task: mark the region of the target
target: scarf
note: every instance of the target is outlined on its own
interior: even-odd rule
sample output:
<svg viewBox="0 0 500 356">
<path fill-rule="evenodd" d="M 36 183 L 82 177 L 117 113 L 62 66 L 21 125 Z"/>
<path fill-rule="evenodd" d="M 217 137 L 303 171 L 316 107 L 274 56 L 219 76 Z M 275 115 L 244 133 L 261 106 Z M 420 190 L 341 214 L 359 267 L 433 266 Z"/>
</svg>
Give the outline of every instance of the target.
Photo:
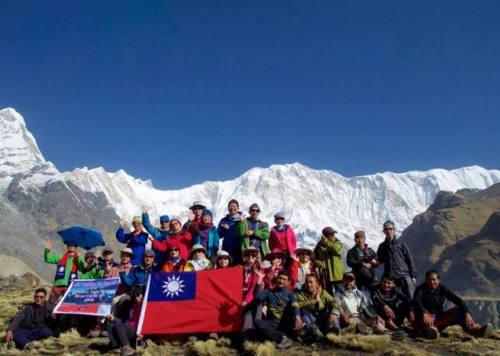
<svg viewBox="0 0 500 356">
<path fill-rule="evenodd" d="M 197 260 L 195 259 L 191 260 L 191 262 L 193 265 L 195 271 L 205 270 L 208 269 L 209 265 L 209 260 L 204 257 L 202 258 Z"/>
<path fill-rule="evenodd" d="M 174 266 L 175 266 L 181 261 L 181 257 L 180 255 L 176 257 L 170 257 L 168 258 L 168 262 L 172 264 Z"/>
<path fill-rule="evenodd" d="M 64 279 L 66 274 L 66 269 L 68 260 L 70 257 L 68 253 L 69 252 L 65 252 L 60 260 L 57 265 L 57 269 L 55 277 L 55 281 Z M 74 252 L 72 259 L 73 257 L 71 268 L 71 272 L 68 279 L 68 286 L 71 281 L 77 277 L 78 265 L 78 256 L 76 252 Z"/>
<path fill-rule="evenodd" d="M 207 230 L 213 227 L 213 222 L 211 222 L 207 224 L 201 223 L 199 225 L 200 230 Z"/>
</svg>

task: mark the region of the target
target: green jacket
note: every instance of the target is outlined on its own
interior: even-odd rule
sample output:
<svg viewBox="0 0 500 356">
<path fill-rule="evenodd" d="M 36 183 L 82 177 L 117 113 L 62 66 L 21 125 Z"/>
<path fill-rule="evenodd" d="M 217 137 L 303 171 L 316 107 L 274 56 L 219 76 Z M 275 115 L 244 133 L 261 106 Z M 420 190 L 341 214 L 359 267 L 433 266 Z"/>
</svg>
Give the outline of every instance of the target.
<svg viewBox="0 0 500 356">
<path fill-rule="evenodd" d="M 94 279 L 103 278 L 105 273 L 105 270 L 100 268 L 98 264 L 96 264 L 96 265 L 89 269 L 85 267 L 84 266 L 81 270 L 79 267 L 78 274 L 78 278 L 81 279 Z"/>
<path fill-rule="evenodd" d="M 254 232 L 254 237 L 260 240 L 261 248 L 261 252 L 263 256 L 264 256 L 270 253 L 270 249 L 269 246 L 268 241 L 270 234 L 269 229 L 269 225 L 265 222 L 258 220 L 258 228 Z M 248 229 L 247 217 L 239 222 L 236 228 L 236 234 L 240 237 L 242 242 L 241 247 L 242 251 L 245 251 L 249 246 L 250 240 L 248 236 L 246 236 L 246 232 Z"/>
<path fill-rule="evenodd" d="M 297 298 L 298 304 L 300 309 L 304 309 L 309 311 L 315 315 L 325 313 L 329 313 L 338 314 L 338 310 L 340 309 L 340 304 L 338 300 L 333 297 L 326 291 L 322 290 L 320 297 L 320 301 L 318 302 L 308 294 L 304 290 L 297 294 Z"/>
<path fill-rule="evenodd" d="M 56 280 L 55 279 L 54 286 L 69 286 L 69 280 L 71 272 L 71 267 L 73 263 L 73 257 L 69 257 L 67 261 L 66 266 L 64 278 Z M 44 251 L 44 262 L 51 264 L 58 264 L 62 258 L 64 254 L 51 254 L 49 249 L 45 248 Z M 83 269 L 85 264 L 83 256 L 78 256 L 77 269 L 79 271 Z"/>
<path fill-rule="evenodd" d="M 319 241 L 314 250 L 315 263 L 318 265 L 320 262 L 326 273 L 327 279 L 331 282 L 338 282 L 342 280 L 344 272 L 344 267 L 343 262 L 341 258 L 342 244 L 339 240 L 332 240 L 328 239 L 323 235 L 320 241 Z"/>
</svg>

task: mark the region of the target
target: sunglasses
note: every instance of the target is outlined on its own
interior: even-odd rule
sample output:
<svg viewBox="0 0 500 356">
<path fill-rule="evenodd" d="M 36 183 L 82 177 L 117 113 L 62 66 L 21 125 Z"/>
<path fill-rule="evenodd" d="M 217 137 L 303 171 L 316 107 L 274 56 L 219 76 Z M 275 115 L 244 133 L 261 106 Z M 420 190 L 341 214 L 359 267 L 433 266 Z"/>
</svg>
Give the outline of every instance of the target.
<svg viewBox="0 0 500 356">
<path fill-rule="evenodd" d="M 256 212 L 260 213 L 260 210 L 259 210 L 254 209 L 250 210 L 250 212 Z"/>
<path fill-rule="evenodd" d="M 392 231 L 395 229 L 393 228 L 384 228 L 383 231 Z"/>
<path fill-rule="evenodd" d="M 180 250 L 176 248 L 172 248 L 172 249 L 169 250 L 171 251 L 175 251 L 173 252 L 178 251 Z"/>
<path fill-rule="evenodd" d="M 38 299 L 44 299 L 45 297 L 45 295 L 35 295 L 35 297 L 33 298 Z"/>
<path fill-rule="evenodd" d="M 229 257 L 219 257 L 219 260 L 229 260 Z"/>
<path fill-rule="evenodd" d="M 283 221 L 286 219 L 282 218 L 275 218 L 275 221 Z"/>
</svg>

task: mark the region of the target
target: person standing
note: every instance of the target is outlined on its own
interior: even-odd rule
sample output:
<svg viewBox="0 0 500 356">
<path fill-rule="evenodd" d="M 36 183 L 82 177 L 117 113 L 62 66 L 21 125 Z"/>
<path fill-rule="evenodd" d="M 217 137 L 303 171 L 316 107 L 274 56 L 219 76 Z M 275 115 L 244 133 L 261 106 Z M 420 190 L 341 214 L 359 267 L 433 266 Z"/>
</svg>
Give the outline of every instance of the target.
<svg viewBox="0 0 500 356">
<path fill-rule="evenodd" d="M 241 212 L 239 210 L 239 204 L 237 200 L 231 199 L 228 204 L 228 213 L 219 223 L 218 227 L 219 235 L 223 240 L 222 245 L 222 249 L 228 252 L 233 259 L 234 264 L 241 264 L 242 260 L 241 240 L 237 230 L 238 223 L 242 220 Z"/>
<path fill-rule="evenodd" d="M 249 211 L 250 217 L 245 218 L 240 222 L 238 224 L 237 230 L 242 242 L 242 247 L 243 252 L 251 246 L 257 248 L 260 252 L 262 257 L 265 257 L 270 251 L 268 240 L 270 235 L 269 228 L 267 223 L 259 219 L 260 211 L 260 207 L 255 203 L 250 206 Z"/>
<path fill-rule="evenodd" d="M 148 241 L 148 234 L 142 230 L 142 218 L 136 215 L 133 219 L 132 223 L 134 230 L 129 233 L 125 233 L 124 229 L 127 227 L 127 223 L 121 219 L 118 221 L 120 226 L 116 232 L 116 237 L 119 242 L 125 243 L 127 247 L 132 249 L 134 255 L 132 261 L 131 261 L 134 266 L 141 263 L 145 247 Z"/>
<path fill-rule="evenodd" d="M 30 341 L 45 339 L 53 335 L 49 327 L 49 325 L 52 319 L 52 311 L 55 305 L 47 303 L 47 291 L 43 288 L 39 288 L 35 291 L 34 298 L 34 302 L 28 305 L 13 318 L 6 331 L 5 340 L 8 343 L 14 341 L 18 349 L 30 350 Z"/>
<path fill-rule="evenodd" d="M 320 270 L 321 268 L 325 278 L 325 288 L 329 293 L 333 293 L 338 286 L 342 283 L 344 272 L 344 266 L 341 257 L 341 253 L 343 246 L 341 242 L 337 239 L 335 235 L 338 232 L 331 227 L 325 227 L 322 231 L 322 236 L 320 240 L 317 244 L 314 250 L 314 263 Z"/>
<path fill-rule="evenodd" d="M 191 211 L 188 218 L 188 221 L 184 224 L 183 229 L 189 232 L 193 237 L 198 229 L 198 228 L 202 223 L 202 216 L 203 212 L 206 208 L 206 206 L 200 201 L 195 201 L 189 209 Z"/>
<path fill-rule="evenodd" d="M 179 216 L 174 216 L 170 219 L 170 223 L 171 233 L 167 239 L 161 242 L 156 240 L 151 237 L 150 239 L 153 248 L 161 253 L 166 253 L 167 251 L 169 241 L 177 241 L 180 255 L 186 262 L 189 258 L 190 251 L 193 243 L 192 239 L 192 235 L 187 231 L 182 228 L 182 222 Z"/>
<path fill-rule="evenodd" d="M 349 267 L 351 267 L 356 279 L 357 288 L 365 293 L 370 293 L 375 286 L 377 279 L 373 269 L 378 266 L 377 256 L 374 250 L 369 247 L 366 243 L 365 231 L 358 231 L 354 234 L 355 246 L 348 251 L 346 260 Z"/>
<path fill-rule="evenodd" d="M 292 227 L 288 224 L 286 224 L 285 217 L 284 213 L 279 212 L 274 215 L 274 220 L 276 225 L 271 229 L 269 241 L 269 246 L 272 251 L 279 251 L 283 252 L 286 256 L 287 260 L 291 255 L 295 255 L 297 242 L 296 236 L 294 231 Z"/>
<path fill-rule="evenodd" d="M 390 275 L 395 278 L 396 285 L 405 295 L 409 303 L 412 300 L 416 285 L 416 267 L 411 253 L 407 245 L 396 237 L 395 224 L 390 219 L 383 224 L 383 231 L 386 237 L 384 241 L 378 246 L 377 255 L 380 263 L 384 265 L 384 275 Z"/>
<path fill-rule="evenodd" d="M 194 245 L 198 244 L 202 245 L 205 249 L 207 253 L 207 257 L 210 259 L 214 259 L 217 255 L 219 247 L 219 234 L 217 229 L 214 225 L 212 219 L 212 213 L 209 209 L 204 209 L 202 214 L 201 223 L 198 224 L 195 230 L 195 234 L 193 238 L 193 243 Z"/>
<path fill-rule="evenodd" d="M 153 226 L 150 221 L 149 214 L 150 207 L 144 206 L 142 209 L 142 222 L 145 229 L 156 241 L 162 242 L 166 239 L 170 233 L 170 219 L 168 215 L 161 215 L 159 218 L 160 224 L 159 228 Z M 155 251 L 155 263 L 160 266 L 164 263 L 165 255 L 159 251 Z"/>
</svg>

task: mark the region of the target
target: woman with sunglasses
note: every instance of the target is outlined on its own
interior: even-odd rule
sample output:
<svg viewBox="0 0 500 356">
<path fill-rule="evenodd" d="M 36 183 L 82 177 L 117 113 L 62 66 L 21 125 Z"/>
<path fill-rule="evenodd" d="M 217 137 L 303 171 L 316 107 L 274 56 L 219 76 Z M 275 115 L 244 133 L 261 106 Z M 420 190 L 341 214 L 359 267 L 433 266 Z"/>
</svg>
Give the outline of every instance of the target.
<svg viewBox="0 0 500 356">
<path fill-rule="evenodd" d="M 255 298 L 255 291 L 259 280 L 264 274 L 260 264 L 259 251 L 257 248 L 251 246 L 243 252 L 243 299 L 242 304 L 243 308 L 243 327 L 242 329 L 244 341 L 248 341 L 255 331 L 254 320 L 260 317 L 261 310 L 258 306 L 258 302 Z M 261 289 L 265 288 L 261 285 Z"/>
<path fill-rule="evenodd" d="M 292 255 L 295 255 L 296 251 L 297 239 L 294 231 L 291 226 L 285 223 L 285 215 L 280 212 L 274 215 L 274 220 L 276 225 L 271 229 L 269 241 L 269 246 L 272 251 L 280 251 L 284 253 L 287 258 Z"/>
<path fill-rule="evenodd" d="M 180 250 L 179 243 L 174 240 L 169 240 L 167 243 L 167 253 L 168 255 L 162 267 L 161 272 L 180 272 L 184 271 L 184 269 L 186 262 L 180 255 Z"/>
</svg>

